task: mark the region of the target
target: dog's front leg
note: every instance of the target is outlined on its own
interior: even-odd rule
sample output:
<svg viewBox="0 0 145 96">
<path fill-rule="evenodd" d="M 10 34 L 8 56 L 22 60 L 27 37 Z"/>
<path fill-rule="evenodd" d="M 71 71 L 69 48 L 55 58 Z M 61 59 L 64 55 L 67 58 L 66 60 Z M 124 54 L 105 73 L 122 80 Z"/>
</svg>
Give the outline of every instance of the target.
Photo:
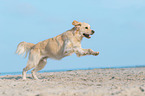
<svg viewBox="0 0 145 96">
<path fill-rule="evenodd" d="M 75 51 L 71 48 L 66 48 L 64 51 L 64 55 L 66 55 L 66 56 L 71 54 Z"/>
<path fill-rule="evenodd" d="M 72 43 L 71 42 L 67 40 L 66 42 L 65 40 L 65 44 L 63 54 L 67 56 L 68 55 L 72 54 L 74 51 L 72 47 Z"/>
<path fill-rule="evenodd" d="M 79 48 L 75 49 L 75 54 L 76 52 L 77 56 L 81 57 L 80 56 L 90 55 L 94 55 L 95 56 L 99 55 L 99 52 L 95 52 L 91 49 L 84 49 L 80 48 L 78 49 Z"/>
</svg>

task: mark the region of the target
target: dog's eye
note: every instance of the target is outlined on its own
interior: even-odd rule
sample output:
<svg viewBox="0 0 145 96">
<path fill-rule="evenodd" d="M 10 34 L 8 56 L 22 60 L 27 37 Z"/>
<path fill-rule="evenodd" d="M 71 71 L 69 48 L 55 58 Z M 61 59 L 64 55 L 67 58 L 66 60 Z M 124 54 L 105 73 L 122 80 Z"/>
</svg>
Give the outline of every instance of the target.
<svg viewBox="0 0 145 96">
<path fill-rule="evenodd" d="M 88 29 L 88 27 L 85 27 L 85 29 Z"/>
</svg>

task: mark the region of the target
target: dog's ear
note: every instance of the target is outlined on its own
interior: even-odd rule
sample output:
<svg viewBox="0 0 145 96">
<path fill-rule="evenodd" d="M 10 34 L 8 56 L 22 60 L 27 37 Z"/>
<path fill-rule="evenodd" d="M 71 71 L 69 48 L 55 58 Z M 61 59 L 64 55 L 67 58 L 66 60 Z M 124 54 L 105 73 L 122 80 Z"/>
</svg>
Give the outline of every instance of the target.
<svg viewBox="0 0 145 96">
<path fill-rule="evenodd" d="M 72 25 L 77 26 L 81 26 L 81 22 L 79 22 L 75 20 L 72 22 Z"/>
</svg>

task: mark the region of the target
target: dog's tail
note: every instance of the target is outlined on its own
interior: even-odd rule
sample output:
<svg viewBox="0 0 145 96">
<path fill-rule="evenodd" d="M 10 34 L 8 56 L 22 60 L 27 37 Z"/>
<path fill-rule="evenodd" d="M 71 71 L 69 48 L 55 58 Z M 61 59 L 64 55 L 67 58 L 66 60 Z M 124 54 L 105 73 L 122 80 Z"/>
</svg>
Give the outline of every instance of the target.
<svg viewBox="0 0 145 96">
<path fill-rule="evenodd" d="M 24 42 L 20 42 L 17 47 L 16 53 L 19 55 L 23 54 L 22 55 L 23 57 L 25 53 L 25 58 L 26 58 L 28 53 L 35 44 L 31 43 Z"/>
</svg>

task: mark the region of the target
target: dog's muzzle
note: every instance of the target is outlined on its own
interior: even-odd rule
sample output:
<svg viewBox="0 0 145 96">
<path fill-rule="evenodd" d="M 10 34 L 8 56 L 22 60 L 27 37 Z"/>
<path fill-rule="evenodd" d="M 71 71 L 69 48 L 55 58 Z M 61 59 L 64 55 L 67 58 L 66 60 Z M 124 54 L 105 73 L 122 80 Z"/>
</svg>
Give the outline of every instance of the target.
<svg viewBox="0 0 145 96">
<path fill-rule="evenodd" d="M 90 31 L 92 32 L 91 36 L 92 35 L 96 32 L 94 30 Z"/>
<path fill-rule="evenodd" d="M 91 38 L 91 36 L 89 34 L 83 33 L 83 36 L 87 38 Z"/>
<path fill-rule="evenodd" d="M 91 34 L 83 33 L 83 36 L 89 39 L 90 38 L 92 37 L 89 35 L 92 35 L 96 32 L 93 30 L 92 29 Z"/>
</svg>

